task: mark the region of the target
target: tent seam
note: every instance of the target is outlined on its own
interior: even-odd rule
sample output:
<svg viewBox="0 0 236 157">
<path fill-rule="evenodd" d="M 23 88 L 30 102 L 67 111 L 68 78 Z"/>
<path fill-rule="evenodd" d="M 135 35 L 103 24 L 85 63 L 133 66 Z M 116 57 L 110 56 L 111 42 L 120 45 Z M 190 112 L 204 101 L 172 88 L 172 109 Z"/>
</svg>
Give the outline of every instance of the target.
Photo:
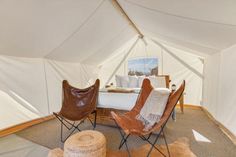
<svg viewBox="0 0 236 157">
<path fill-rule="evenodd" d="M 150 40 L 155 43 L 157 45 L 161 47 L 164 51 L 165 52 L 166 52 L 171 55 L 171 56 L 177 60 L 183 65 L 186 67 L 192 72 L 202 79 L 204 79 L 203 73 L 202 75 L 200 72 L 199 72 L 194 68 L 187 63 L 181 59 L 175 54 L 172 52 L 167 48 L 160 43 L 153 39 Z"/>
<path fill-rule="evenodd" d="M 155 32 L 154 32 L 149 29 L 148 29 L 144 26 L 140 26 L 140 27 L 145 29 L 146 30 L 151 33 L 153 33 L 160 36 L 169 38 L 170 39 L 171 39 L 187 43 L 192 44 L 196 46 L 204 48 L 211 49 L 216 52 L 220 52 L 221 50 L 222 49 L 217 49 L 214 47 L 208 47 L 208 46 L 197 43 L 195 43 L 184 40 L 177 39 L 172 37 L 168 36 Z M 192 49 L 195 51 L 197 50 Z"/>
<path fill-rule="evenodd" d="M 107 42 L 105 42 L 107 43 L 103 45 L 105 46 L 103 46 L 93 53 L 81 61 L 81 63 L 85 63 L 85 61 L 96 53 L 97 53 L 103 49 L 110 43 L 114 41 L 116 39 L 124 32 L 129 28 L 129 25 L 126 25 L 121 31 L 114 36 L 113 37 L 112 39 Z"/>
</svg>

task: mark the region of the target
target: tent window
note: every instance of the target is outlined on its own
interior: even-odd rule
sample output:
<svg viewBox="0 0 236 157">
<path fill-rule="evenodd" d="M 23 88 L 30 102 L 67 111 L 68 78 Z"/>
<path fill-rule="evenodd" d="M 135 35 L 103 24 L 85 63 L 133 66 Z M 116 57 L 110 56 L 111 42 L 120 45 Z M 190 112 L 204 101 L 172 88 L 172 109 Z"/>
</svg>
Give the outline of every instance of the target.
<svg viewBox="0 0 236 157">
<path fill-rule="evenodd" d="M 158 75 L 158 58 L 154 57 L 148 57 L 143 58 L 133 58 L 128 60 L 128 75 L 135 75 L 139 76 L 144 75 L 148 76 L 151 75 Z"/>
</svg>

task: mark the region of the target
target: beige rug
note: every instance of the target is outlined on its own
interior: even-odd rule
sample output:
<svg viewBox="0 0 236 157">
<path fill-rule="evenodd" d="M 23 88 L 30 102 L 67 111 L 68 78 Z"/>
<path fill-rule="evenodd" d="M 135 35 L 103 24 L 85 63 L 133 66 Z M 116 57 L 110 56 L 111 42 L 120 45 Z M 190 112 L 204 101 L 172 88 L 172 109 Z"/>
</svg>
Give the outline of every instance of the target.
<svg viewBox="0 0 236 157">
<path fill-rule="evenodd" d="M 170 150 L 171 156 L 174 157 L 196 157 L 196 156 L 190 149 L 189 144 L 189 140 L 186 138 L 181 138 L 171 144 L 168 145 Z M 131 156 L 138 157 L 145 157 L 147 154 L 150 148 L 150 145 L 146 144 L 138 148 L 131 150 Z M 114 151 L 108 150 L 107 153 L 107 157 L 128 157 L 128 155 L 127 151 Z M 164 157 L 155 149 L 154 148 L 151 154 L 151 157 Z M 162 145 L 158 147 L 164 153 L 168 156 L 167 154 L 167 150 L 165 146 Z"/>
<path fill-rule="evenodd" d="M 169 144 L 174 142 L 181 137 L 186 137 L 189 139 L 189 143 L 191 150 L 196 156 L 201 157 L 235 157 L 236 151 L 236 147 L 222 132 L 205 114 L 202 110 L 189 109 L 187 107 L 184 114 L 181 114 L 177 109 L 177 121 L 173 121 L 170 119 L 165 129 L 165 133 Z M 47 147 L 50 149 L 59 148 L 57 147 L 63 148 L 63 144 L 60 140 L 60 125 L 59 120 L 55 119 L 47 122 L 36 125 L 17 133 L 17 135 L 21 137 L 43 146 Z M 113 127 L 109 127 L 102 125 L 97 125 L 96 130 L 102 132 L 105 136 L 107 140 L 107 148 L 111 150 L 117 150 L 121 139 L 118 129 Z M 129 137 L 128 144 L 131 149 L 140 147 L 143 145 L 148 144 L 136 137 Z M 194 136 L 193 131 L 194 131 L 207 138 L 209 142 L 200 141 Z M 81 130 L 87 130 L 92 129 L 91 123 L 87 122 L 81 126 Z M 160 144 L 164 144 L 163 137 L 157 142 Z M 106 122 L 107 118 L 103 117 L 97 118 Z M 150 140 L 154 140 L 156 136 L 152 136 Z M 125 151 L 125 147 L 121 149 Z M 111 122 L 107 124 L 112 124 L 112 120 Z M 64 136 L 68 133 L 66 132 Z M 114 120 L 113 123 L 114 126 Z"/>
<path fill-rule="evenodd" d="M 169 145 L 170 152 L 172 157 L 196 157 L 196 156 L 190 149 L 189 144 L 189 140 L 186 138 L 181 138 Z M 138 148 L 131 150 L 131 156 L 134 157 L 145 157 L 147 154 L 150 148 L 150 145 L 146 144 Z M 106 157 L 128 157 L 128 155 L 127 151 L 120 151 L 118 150 L 114 151 L 112 150 L 108 150 L 107 153 Z M 60 149 L 55 149 L 51 151 L 50 150 L 49 157 L 63 157 L 63 151 Z M 164 157 L 155 149 L 154 148 L 151 154 L 151 157 Z M 167 154 L 167 150 L 165 146 L 162 145 L 157 147 L 168 156 Z"/>
</svg>

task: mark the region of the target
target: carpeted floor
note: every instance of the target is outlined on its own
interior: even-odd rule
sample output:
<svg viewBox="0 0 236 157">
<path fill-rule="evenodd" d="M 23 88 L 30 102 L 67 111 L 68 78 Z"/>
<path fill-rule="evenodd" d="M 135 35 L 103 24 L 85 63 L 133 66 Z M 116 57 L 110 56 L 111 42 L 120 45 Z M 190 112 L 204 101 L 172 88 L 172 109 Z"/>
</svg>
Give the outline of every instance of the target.
<svg viewBox="0 0 236 157">
<path fill-rule="evenodd" d="M 181 137 L 185 137 L 189 139 L 190 143 L 190 147 L 193 153 L 200 157 L 236 157 L 236 147 L 206 115 L 203 111 L 194 109 L 185 109 L 185 113 L 183 115 L 177 111 L 177 121 L 175 122 L 171 119 L 170 119 L 166 128 L 165 133 L 169 144 Z M 63 145 L 60 141 L 60 123 L 56 119 L 37 125 L 31 127 L 16 134 L 20 136 L 34 142 L 52 149 L 58 147 L 63 147 Z M 106 136 L 107 142 L 107 147 L 110 149 L 116 150 L 119 144 L 120 136 L 118 130 L 115 128 L 102 125 L 98 125 L 96 130 L 100 131 Z M 129 144 L 130 148 L 133 148 L 141 146 L 144 144 L 139 138 L 131 137 L 128 144 Z M 86 122 L 82 125 L 82 129 L 91 129 L 90 123 Z M 162 143 L 162 141 L 159 142 Z"/>
<path fill-rule="evenodd" d="M 186 138 L 181 138 L 177 140 L 174 143 L 168 144 L 170 155 L 173 157 L 196 157 L 196 155 L 190 150 L 189 145 L 189 140 Z M 132 157 L 143 157 L 147 156 L 148 152 L 149 151 L 151 146 L 149 144 L 145 144 L 140 147 L 137 147 L 133 149 L 130 149 L 130 153 Z M 106 153 L 106 157 L 129 157 L 129 155 L 127 151 L 125 150 L 107 150 Z M 63 157 L 64 152 L 62 149 L 58 148 L 54 149 L 49 151 L 48 157 Z M 163 157 L 163 156 L 160 152 L 155 149 L 153 149 L 150 155 L 150 157 Z M 165 145 L 156 145 L 161 152 L 167 155 L 168 153 L 167 149 Z M 73 151 L 72 151 L 73 153 L 75 152 Z"/>
</svg>

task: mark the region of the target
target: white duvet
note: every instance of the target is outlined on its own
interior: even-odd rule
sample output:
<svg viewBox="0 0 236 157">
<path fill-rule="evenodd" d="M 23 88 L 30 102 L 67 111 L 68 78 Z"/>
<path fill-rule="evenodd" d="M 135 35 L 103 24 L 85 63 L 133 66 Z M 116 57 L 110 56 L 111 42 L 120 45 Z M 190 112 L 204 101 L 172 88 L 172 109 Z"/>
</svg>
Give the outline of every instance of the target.
<svg viewBox="0 0 236 157">
<path fill-rule="evenodd" d="M 136 102 L 137 98 L 139 94 L 140 88 L 131 88 L 136 92 L 132 93 L 117 93 L 107 92 L 107 89 L 101 89 L 99 92 L 98 104 L 97 107 L 104 108 L 110 108 L 122 110 L 126 110 L 128 111 L 132 109 Z"/>
</svg>

